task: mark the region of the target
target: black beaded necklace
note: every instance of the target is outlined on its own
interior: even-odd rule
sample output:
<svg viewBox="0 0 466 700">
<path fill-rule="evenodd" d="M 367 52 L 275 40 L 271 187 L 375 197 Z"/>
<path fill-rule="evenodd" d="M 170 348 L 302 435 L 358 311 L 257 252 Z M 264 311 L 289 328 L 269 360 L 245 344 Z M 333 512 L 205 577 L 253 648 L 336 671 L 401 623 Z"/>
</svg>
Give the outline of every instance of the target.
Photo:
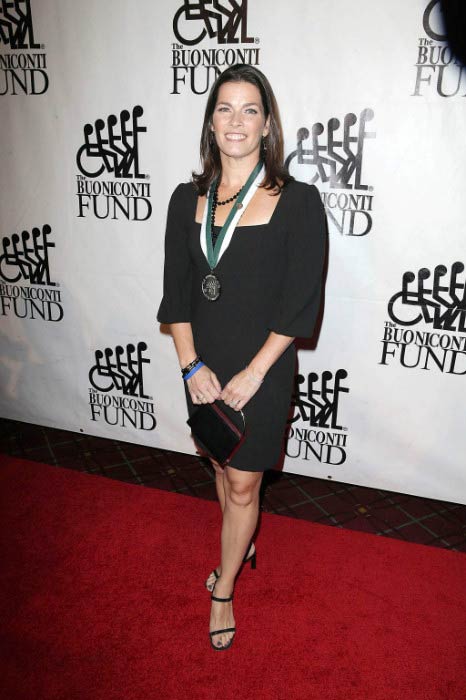
<svg viewBox="0 0 466 700">
<path fill-rule="evenodd" d="M 231 197 L 223 201 L 218 201 L 218 193 L 219 179 L 215 188 L 213 200 L 212 204 L 211 221 L 212 244 L 215 248 L 216 241 L 220 232 L 214 230 L 215 222 L 215 214 L 217 206 L 224 205 L 229 203 L 233 201 L 238 197 L 240 193 L 243 188 L 243 185 L 238 191 L 238 192 Z"/>
</svg>

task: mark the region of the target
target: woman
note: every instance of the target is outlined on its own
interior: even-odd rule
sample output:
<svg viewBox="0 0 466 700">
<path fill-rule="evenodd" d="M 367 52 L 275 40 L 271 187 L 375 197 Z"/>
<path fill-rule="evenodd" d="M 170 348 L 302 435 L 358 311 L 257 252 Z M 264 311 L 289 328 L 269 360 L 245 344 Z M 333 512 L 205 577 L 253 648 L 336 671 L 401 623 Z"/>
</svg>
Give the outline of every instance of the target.
<svg viewBox="0 0 466 700">
<path fill-rule="evenodd" d="M 216 488 L 223 515 L 221 535 L 221 564 L 210 575 L 205 585 L 211 592 L 210 640 L 214 649 L 227 649 L 233 641 L 235 626 L 232 603 L 235 579 L 242 562 L 256 557 L 252 538 L 258 519 L 260 485 L 264 470 L 275 468 L 280 457 L 293 386 L 296 356 L 293 339 L 312 335 L 319 306 L 326 231 L 324 209 L 316 188 L 291 178 L 283 167 L 283 138 L 277 104 L 269 82 L 259 70 L 243 63 L 229 67 L 218 77 L 209 94 L 201 137 L 201 174 L 193 173 L 192 182 L 178 184 L 169 203 L 165 244 L 164 293 L 157 316 L 158 321 L 169 324 L 185 382 L 188 412 L 191 416 L 199 404 L 223 401 L 220 406 L 237 418 L 243 409 L 248 436 L 224 468 L 212 460 L 216 474 Z"/>
</svg>

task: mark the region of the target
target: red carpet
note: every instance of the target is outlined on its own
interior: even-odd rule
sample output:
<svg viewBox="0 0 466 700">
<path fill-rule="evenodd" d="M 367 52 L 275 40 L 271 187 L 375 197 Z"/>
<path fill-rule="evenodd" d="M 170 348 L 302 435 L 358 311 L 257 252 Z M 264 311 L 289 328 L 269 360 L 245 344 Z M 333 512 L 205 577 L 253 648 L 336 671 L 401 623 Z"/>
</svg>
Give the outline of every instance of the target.
<svg viewBox="0 0 466 700">
<path fill-rule="evenodd" d="M 230 650 L 218 653 L 210 648 L 208 632 L 210 601 L 202 582 L 218 559 L 219 506 L 215 503 L 4 456 L 0 462 L 1 534 L 1 697 L 10 700 L 233 700 L 253 699 L 291 700 L 466 700 L 466 555 L 267 514 L 262 515 L 256 571 L 244 570 L 235 588 L 236 637 Z"/>
</svg>

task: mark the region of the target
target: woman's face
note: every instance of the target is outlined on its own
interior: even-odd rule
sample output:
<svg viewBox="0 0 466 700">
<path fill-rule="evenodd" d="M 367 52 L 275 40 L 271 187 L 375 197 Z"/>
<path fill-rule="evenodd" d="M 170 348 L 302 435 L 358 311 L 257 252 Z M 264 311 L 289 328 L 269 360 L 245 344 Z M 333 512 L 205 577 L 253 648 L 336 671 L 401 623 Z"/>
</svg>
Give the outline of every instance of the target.
<svg viewBox="0 0 466 700">
<path fill-rule="evenodd" d="M 266 121 L 259 88 L 248 82 L 227 82 L 222 84 L 219 89 L 216 103 L 212 117 L 212 124 L 211 128 L 214 133 L 219 150 L 226 156 L 241 158 L 249 156 L 257 151 L 257 158 L 259 153 L 261 138 L 269 133 L 270 116 Z"/>
</svg>

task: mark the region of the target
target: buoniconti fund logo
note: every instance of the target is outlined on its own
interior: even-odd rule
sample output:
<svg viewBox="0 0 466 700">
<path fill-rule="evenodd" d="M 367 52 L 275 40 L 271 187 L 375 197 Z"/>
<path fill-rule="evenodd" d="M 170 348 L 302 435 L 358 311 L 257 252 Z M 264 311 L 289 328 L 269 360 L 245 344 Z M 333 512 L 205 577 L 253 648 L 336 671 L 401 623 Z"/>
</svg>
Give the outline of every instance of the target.
<svg viewBox="0 0 466 700">
<path fill-rule="evenodd" d="M 32 14 L 30 0 L 0 0 L 0 45 L 5 47 L 7 51 L 0 54 L 0 95 L 41 95 L 47 91 L 49 84 L 47 72 L 47 57 L 43 50 L 44 46 L 35 40 Z"/>
<path fill-rule="evenodd" d="M 289 172 L 298 180 L 314 184 L 318 187 L 325 207 L 330 228 L 342 235 L 355 236 L 365 236 L 372 230 L 373 196 L 373 186 L 365 181 L 363 170 L 364 161 L 368 144 L 377 134 L 368 128 L 368 123 L 375 119 L 373 109 L 365 108 L 359 114 L 349 113 L 342 117 L 331 117 L 326 124 L 317 121 L 310 128 L 302 127 L 297 130 L 296 149 L 291 152 L 286 159 L 285 164 Z"/>
<path fill-rule="evenodd" d="M 47 223 L 41 227 L 33 227 L 31 231 L 23 230 L 20 235 L 13 233 L 11 237 L 3 236 L 0 254 L 0 302 L 1 314 L 6 317 L 15 316 L 22 319 L 59 322 L 63 317 L 63 309 L 59 285 L 51 279 L 49 251 L 56 246 L 50 239 L 52 229 Z"/>
<path fill-rule="evenodd" d="M 85 124 L 83 132 L 83 141 L 76 155 L 76 163 L 81 174 L 77 174 L 77 184 L 78 218 L 85 218 L 91 216 L 98 219 L 106 219 L 134 221 L 146 221 L 151 215 L 152 211 L 149 175 L 141 171 L 141 135 L 147 133 L 147 128 L 141 122 L 143 108 L 137 104 L 131 111 L 122 110 L 119 115 L 111 114 L 105 119 L 97 118 L 95 122 Z"/>
<path fill-rule="evenodd" d="M 418 39 L 417 56 L 415 66 L 415 82 L 413 96 L 437 95 L 443 97 L 466 96 L 466 69 L 455 57 L 447 43 L 447 37 L 445 32 L 440 0 L 430 0 L 426 6 L 422 18 L 422 23 L 424 34 Z"/>
<path fill-rule="evenodd" d="M 145 355 L 147 344 L 141 341 L 136 346 L 130 343 L 125 346 L 119 345 L 95 351 L 95 360 L 89 372 L 89 379 L 91 386 L 89 390 L 89 403 L 91 420 L 95 422 L 104 422 L 109 425 L 140 430 L 153 430 L 156 425 L 152 396 L 147 395 L 144 390 L 144 370 L 150 361 Z"/>
<path fill-rule="evenodd" d="M 464 273 L 465 267 L 462 262 L 455 261 L 449 270 L 445 265 L 437 265 L 432 273 L 428 268 L 421 268 L 416 275 L 413 271 L 406 271 L 402 276 L 401 289 L 392 296 L 388 304 L 388 314 L 391 319 L 386 321 L 382 342 L 381 365 L 389 365 L 398 364 L 405 368 L 432 371 L 455 375 L 466 375 L 466 281 Z"/>
<path fill-rule="evenodd" d="M 335 373 L 328 371 L 324 371 L 321 376 L 314 372 L 309 373 L 306 377 L 300 374 L 295 377 L 295 388 L 292 400 L 293 416 L 287 428 L 286 455 L 291 458 L 316 461 L 322 464 L 338 466 L 346 462 L 347 452 L 347 427 L 340 424 L 340 403 L 343 396 L 349 393 L 349 388 L 343 384 L 348 375 L 346 369 L 338 369 Z"/>
<path fill-rule="evenodd" d="M 184 0 L 173 17 L 173 31 L 176 41 L 172 43 L 172 94 L 180 94 L 186 90 L 199 95 L 206 94 L 217 77 L 225 68 L 236 63 L 246 63 L 259 67 L 260 59 L 259 38 L 251 35 L 248 29 L 248 0 L 243 0 Z"/>
</svg>

